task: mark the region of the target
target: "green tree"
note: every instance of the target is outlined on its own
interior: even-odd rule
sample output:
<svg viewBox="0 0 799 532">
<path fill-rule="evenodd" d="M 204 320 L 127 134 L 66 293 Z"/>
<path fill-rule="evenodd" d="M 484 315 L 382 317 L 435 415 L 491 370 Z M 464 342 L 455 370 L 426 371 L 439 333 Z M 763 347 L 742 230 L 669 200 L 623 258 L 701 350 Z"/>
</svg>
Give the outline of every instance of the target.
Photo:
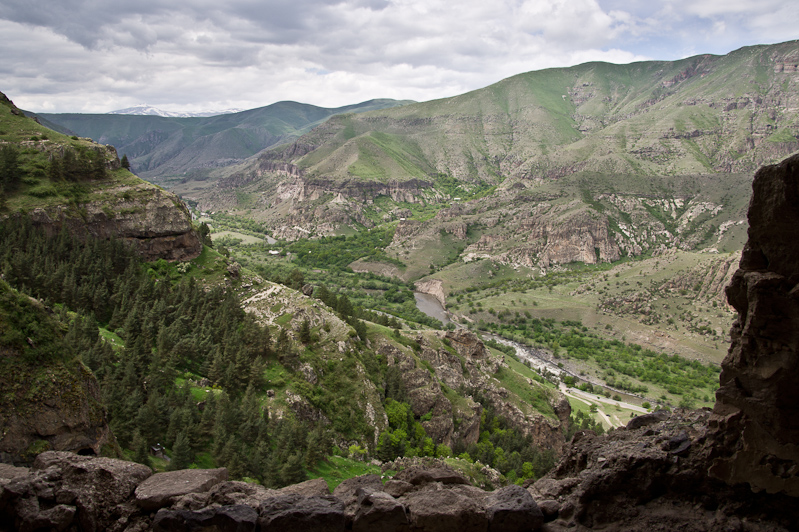
<svg viewBox="0 0 799 532">
<path fill-rule="evenodd" d="M 126 154 L 123 154 L 123 155 L 120 162 L 121 167 L 125 169 L 130 169 L 130 164 Z"/>
<path fill-rule="evenodd" d="M 22 170 L 19 158 L 19 150 L 14 146 L 6 144 L 0 150 L 0 184 L 6 191 L 11 190 L 17 186 L 22 177 Z"/>
<path fill-rule="evenodd" d="M 280 481 L 284 486 L 305 481 L 307 479 L 307 475 L 303 467 L 303 458 L 301 452 L 297 452 L 289 455 L 280 471 Z"/>
<path fill-rule="evenodd" d="M 135 430 L 131 445 L 134 452 L 133 461 L 147 466 L 152 468 L 152 464 L 150 456 L 148 443 L 138 430 Z"/>
<path fill-rule="evenodd" d="M 190 443 L 185 431 L 178 434 L 173 450 L 172 457 L 167 469 L 171 471 L 175 470 L 186 469 L 190 466 L 193 460 L 193 452 L 192 454 Z"/>
<path fill-rule="evenodd" d="M 213 247 L 213 243 L 210 234 L 210 228 L 206 222 L 202 222 L 199 227 L 198 233 L 203 244 L 209 247 Z"/>
<path fill-rule="evenodd" d="M 309 344 L 311 341 L 311 333 L 310 324 L 308 318 L 305 318 L 302 323 L 299 332 L 299 337 L 300 341 L 304 344 Z"/>
</svg>

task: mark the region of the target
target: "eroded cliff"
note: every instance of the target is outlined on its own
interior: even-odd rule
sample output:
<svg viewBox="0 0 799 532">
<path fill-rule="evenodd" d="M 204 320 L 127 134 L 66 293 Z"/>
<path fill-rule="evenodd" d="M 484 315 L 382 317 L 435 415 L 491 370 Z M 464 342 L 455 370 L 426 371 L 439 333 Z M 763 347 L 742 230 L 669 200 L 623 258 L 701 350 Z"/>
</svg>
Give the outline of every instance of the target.
<svg viewBox="0 0 799 532">
<path fill-rule="evenodd" d="M 723 364 L 714 412 L 721 444 L 711 470 L 712 474 L 730 483 L 748 482 L 753 489 L 799 496 L 799 299 L 799 156 L 793 156 L 779 164 L 763 168 L 756 173 L 749 211 L 749 238 L 741 259 L 740 266 L 727 290 L 729 301 L 739 314 L 732 328 L 732 344 Z"/>
</svg>

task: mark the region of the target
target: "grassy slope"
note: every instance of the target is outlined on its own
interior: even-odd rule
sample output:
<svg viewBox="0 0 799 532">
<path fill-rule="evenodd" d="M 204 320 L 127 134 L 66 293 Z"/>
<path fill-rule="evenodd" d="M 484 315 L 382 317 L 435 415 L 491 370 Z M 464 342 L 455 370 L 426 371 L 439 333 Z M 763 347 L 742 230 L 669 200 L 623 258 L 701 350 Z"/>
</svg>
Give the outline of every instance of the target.
<svg viewBox="0 0 799 532">
<path fill-rule="evenodd" d="M 779 92 L 790 99 L 796 81 L 774 72 L 774 61 L 797 51 L 796 41 L 779 45 L 743 48 L 725 56 L 698 56 L 674 62 L 646 62 L 621 65 L 590 63 L 565 69 L 551 69 L 518 75 L 485 88 L 458 96 L 334 120 L 308 135 L 304 142 L 321 147 L 296 161 L 312 174 L 369 179 L 403 179 L 434 170 L 462 179 L 496 181 L 507 175 L 544 174 L 577 164 L 606 173 L 674 174 L 715 171 L 732 166 L 748 171 L 771 156 L 767 145 L 756 151 L 746 147 L 749 138 L 770 138 L 770 143 L 795 142 L 799 121 L 794 114 L 775 115 L 765 111 Z M 391 144 L 365 150 L 359 139 L 372 137 L 378 132 L 392 138 Z M 401 160 L 415 161 L 413 170 L 397 162 Z M 776 126 L 782 135 L 773 137 L 768 128 Z M 736 108 L 728 103 L 749 101 Z"/>
</svg>

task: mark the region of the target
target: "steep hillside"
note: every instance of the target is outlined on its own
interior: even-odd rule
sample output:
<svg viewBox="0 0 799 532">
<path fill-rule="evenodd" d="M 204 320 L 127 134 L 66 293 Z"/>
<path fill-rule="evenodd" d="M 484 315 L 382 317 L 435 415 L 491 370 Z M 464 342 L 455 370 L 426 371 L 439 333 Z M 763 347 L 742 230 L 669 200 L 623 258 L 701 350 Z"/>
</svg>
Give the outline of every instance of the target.
<svg viewBox="0 0 799 532">
<path fill-rule="evenodd" d="M 631 221 L 605 223 L 602 218 L 629 207 L 649 219 L 648 226 L 663 220 L 652 197 L 673 203 L 690 218 L 716 216 L 718 206 L 732 205 L 735 211 L 746 201 L 746 176 L 761 164 L 773 162 L 799 148 L 798 82 L 799 42 L 744 48 L 724 56 L 700 56 L 672 62 L 646 62 L 623 65 L 592 63 L 568 68 L 529 72 L 461 96 L 354 115 L 338 115 L 289 145 L 269 150 L 214 186 L 183 187 L 180 191 L 206 209 L 252 209 L 252 216 L 270 222 L 281 236 L 296 237 L 295 225 L 324 234 L 341 230 L 342 226 L 367 227 L 396 215 L 405 203 L 430 206 L 489 196 L 494 203 L 515 200 L 531 205 L 556 201 L 578 189 L 580 202 L 567 211 L 590 210 L 596 221 L 595 240 L 606 241 L 569 256 L 588 255 L 598 246 L 607 257 L 649 246 L 624 233 Z M 612 244 L 599 234 L 603 233 L 629 241 Z M 733 219 L 723 216 L 713 222 L 716 227 Z M 627 206 L 625 196 L 637 196 L 636 204 Z M 707 183 L 704 176 L 719 175 Z"/>
<path fill-rule="evenodd" d="M 121 165 L 114 148 L 74 136 L 70 137 L 50 130 L 24 115 L 13 103 L 0 93 L 0 148 L 2 155 L 0 162 L 0 218 L 25 216 L 54 235 L 64 228 L 74 233 L 102 238 L 124 239 L 135 244 L 146 259 L 183 260 L 196 257 L 200 253 L 201 245 L 188 212 L 177 197 L 134 176 Z"/>
<path fill-rule="evenodd" d="M 80 362 L 80 353 L 73 333 L 67 331 L 65 323 L 60 322 L 51 315 L 52 311 L 37 301 L 13 289 L 4 281 L 0 280 L 0 417 L 0 462 L 31 463 L 37 454 L 49 450 L 66 450 L 83 454 L 116 456 L 119 451 L 109 428 L 105 409 L 101 401 L 98 382 L 89 369 Z"/>
<path fill-rule="evenodd" d="M 725 56 L 704 55 L 673 62 L 644 62 L 625 65 L 590 63 L 573 67 L 529 72 L 461 96 L 360 115 L 337 117 L 298 141 L 304 151 L 291 153 L 272 152 L 267 156 L 296 164 L 306 176 L 381 181 L 432 178 L 439 172 L 461 181 L 498 183 L 508 178 L 535 180 L 557 178 L 579 171 L 619 174 L 671 175 L 719 172 L 750 172 L 799 148 L 799 123 L 795 64 L 799 61 L 799 41 L 777 45 L 742 48 Z"/>
<path fill-rule="evenodd" d="M 206 178 L 209 170 L 237 163 L 271 146 L 288 142 L 309 131 L 335 114 L 346 113 L 357 113 L 405 104 L 410 102 L 379 99 L 338 108 L 324 108 L 293 102 L 279 102 L 266 107 L 228 114 L 198 118 L 178 118 L 155 116 L 64 114 L 37 114 L 39 118 L 64 130 L 114 146 L 118 152 L 128 156 L 133 170 L 139 175 L 155 182 L 167 182 L 172 177 L 201 179 Z"/>
</svg>

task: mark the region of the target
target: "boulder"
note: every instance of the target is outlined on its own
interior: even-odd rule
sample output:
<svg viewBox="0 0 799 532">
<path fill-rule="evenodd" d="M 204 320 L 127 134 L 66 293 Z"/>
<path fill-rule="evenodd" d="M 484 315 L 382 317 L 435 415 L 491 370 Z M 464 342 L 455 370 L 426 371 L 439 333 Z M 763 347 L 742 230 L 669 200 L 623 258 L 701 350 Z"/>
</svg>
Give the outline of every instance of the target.
<svg viewBox="0 0 799 532">
<path fill-rule="evenodd" d="M 87 531 L 105 530 L 126 511 L 125 506 L 135 490 L 136 486 L 152 474 L 150 469 L 140 464 L 114 459 L 82 456 L 60 451 L 51 451 L 38 455 L 28 475 L 18 475 L 1 486 L 0 511 L 13 516 L 17 528 L 34 530 L 44 528 L 62 530 L 76 524 L 79 529 Z"/>
<path fill-rule="evenodd" d="M 456 487 L 449 489 L 415 491 L 404 496 L 401 501 L 407 509 L 411 530 L 423 530 L 427 532 L 488 532 L 489 522 L 482 501 L 471 492 L 460 490 Z"/>
<path fill-rule="evenodd" d="M 192 493 L 200 493 L 209 491 L 213 487 L 227 479 L 227 468 L 222 468 L 208 470 L 194 469 L 173 471 L 154 474 L 135 489 L 135 497 L 137 505 L 145 510 L 154 510 L 169 506 L 182 496 Z"/>
<path fill-rule="evenodd" d="M 389 479 L 385 484 L 383 488 L 385 492 L 394 497 L 400 497 L 406 493 L 410 492 L 414 489 L 414 485 L 409 482 L 404 481 L 395 479 Z"/>
<path fill-rule="evenodd" d="M 218 484 L 212 487 L 205 497 L 206 501 L 202 506 L 207 505 L 219 505 L 224 506 L 245 505 L 257 508 L 261 501 L 267 498 L 280 494 L 279 491 L 266 488 L 260 485 L 239 481 L 226 481 Z M 191 507 L 192 501 L 199 499 L 202 494 L 192 494 L 180 499 L 186 503 L 185 509 L 197 509 L 200 507 Z"/>
<path fill-rule="evenodd" d="M 405 532 L 409 530 L 409 522 L 403 505 L 396 499 L 387 493 L 368 487 L 362 487 L 357 490 L 357 509 L 354 515 L 352 528 L 354 532 Z"/>
<path fill-rule="evenodd" d="M 459 473 L 448 467 L 438 467 L 430 469 L 424 468 L 417 466 L 411 466 L 397 473 L 394 477 L 394 481 L 404 481 L 416 486 L 437 482 L 444 484 L 456 484 L 469 485 L 468 480 Z"/>
<path fill-rule="evenodd" d="M 257 526 L 258 514 L 253 508 L 243 505 L 236 505 L 232 506 L 212 507 L 197 511 L 160 509 L 153 520 L 153 532 L 199 532 L 203 531 L 224 532 L 254 532 Z"/>
<path fill-rule="evenodd" d="M 324 496 L 305 496 L 297 494 L 287 494 L 270 498 L 262 502 L 259 506 L 259 527 L 262 532 L 327 532 L 344 531 L 347 523 L 344 505 L 336 498 L 330 495 Z"/>
<path fill-rule="evenodd" d="M 373 490 L 383 490 L 383 485 L 380 475 L 372 474 L 347 479 L 342 482 L 334 489 L 333 494 L 336 497 L 344 504 L 348 518 L 351 520 L 359 506 L 359 500 L 358 491 L 364 488 L 369 488 Z"/>
<path fill-rule="evenodd" d="M 517 485 L 510 485 L 499 489 L 489 494 L 486 500 L 486 516 L 490 523 L 490 531 L 519 532 L 530 530 L 536 530 L 543 525 L 543 514 L 528 491 Z"/>
<path fill-rule="evenodd" d="M 320 496 L 331 495 L 327 484 L 325 480 L 321 478 L 316 478 L 299 483 L 284 487 L 276 491 L 282 495 L 289 495 L 293 494 L 305 496 Z"/>
</svg>

